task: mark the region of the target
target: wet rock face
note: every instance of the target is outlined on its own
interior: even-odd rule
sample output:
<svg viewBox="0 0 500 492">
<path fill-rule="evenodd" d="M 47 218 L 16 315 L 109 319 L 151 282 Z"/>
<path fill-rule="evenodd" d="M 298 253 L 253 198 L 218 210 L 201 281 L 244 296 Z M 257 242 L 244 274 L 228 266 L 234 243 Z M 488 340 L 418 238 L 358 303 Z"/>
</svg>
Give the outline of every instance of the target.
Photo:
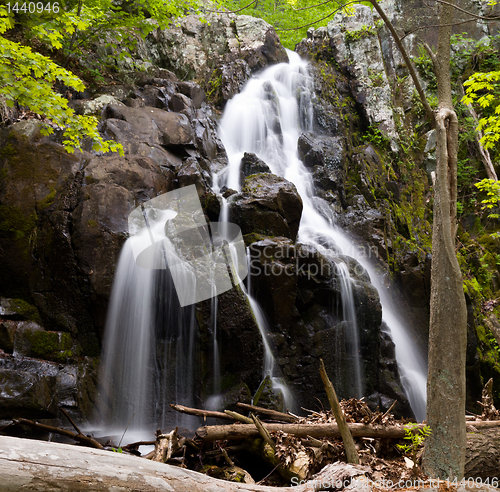
<svg viewBox="0 0 500 492">
<path fill-rule="evenodd" d="M 240 182 L 244 182 L 246 178 L 254 174 L 263 173 L 271 173 L 269 166 L 254 154 L 245 152 L 241 160 L 240 167 Z"/>
<path fill-rule="evenodd" d="M 313 175 L 315 187 L 319 195 L 331 199 L 332 193 L 338 196 L 339 202 L 344 209 L 347 206 L 345 196 L 344 184 L 345 178 L 344 164 L 345 160 L 344 141 L 342 137 L 332 137 L 320 136 L 310 133 L 300 135 L 298 143 L 298 151 L 300 159 Z"/>
<path fill-rule="evenodd" d="M 0 375 L 0 419 L 9 419 L 13 417 L 23 417 L 32 419 L 51 418 L 57 417 L 59 405 L 71 412 L 75 419 L 81 419 L 90 414 L 95 405 L 95 398 L 97 377 L 95 360 L 89 358 L 77 357 L 79 349 L 74 342 L 70 333 L 64 332 L 47 331 L 35 321 L 40 319 L 37 309 L 24 301 L 17 299 L 0 298 Z"/>
<path fill-rule="evenodd" d="M 229 200 L 230 219 L 239 225 L 244 235 L 252 233 L 275 236 L 284 236 L 296 240 L 302 209 L 302 201 L 294 185 L 283 178 L 269 173 L 260 174 L 252 175 L 246 179 L 241 193 L 232 195 Z"/>
<path fill-rule="evenodd" d="M 146 79 L 143 86 L 110 87 L 111 96 L 99 95 L 83 107 L 97 107 L 104 102 L 111 102 L 103 110 L 102 131 L 123 145 L 126 156 L 121 157 L 116 154 L 100 156 L 85 152 L 67 154 L 59 143 L 40 134 L 40 127 L 36 120 L 19 122 L 0 131 L 0 169 L 3 177 L 0 193 L 0 258 L 4 267 L 0 282 L 0 292 L 29 300 L 40 310 L 42 326 L 70 333 L 86 355 L 97 355 L 115 268 L 121 247 L 128 234 L 127 216 L 138 204 L 174 188 L 195 182 L 200 185 L 200 199 L 216 220 L 219 205 L 209 190 L 211 166 L 224 166 L 225 154 L 216 132 L 216 124 L 212 111 L 204 102 L 204 93 L 198 85 L 192 82 L 177 83 L 175 76 L 163 73 L 167 78 Z M 163 108 L 136 105 L 156 92 L 182 95 L 185 106 L 181 112 L 169 111 L 168 100 L 164 98 Z"/>
<path fill-rule="evenodd" d="M 401 388 L 394 353 L 384 347 L 392 342 L 384 340 L 384 336 L 381 332 L 382 312 L 378 294 L 361 265 L 351 258 L 337 256 L 330 251 L 322 253 L 310 245 L 301 244 L 284 237 L 261 237 L 250 245 L 250 281 L 252 292 L 259 302 L 266 316 L 270 343 L 276 358 L 276 362 L 294 394 L 303 405 L 313 405 L 316 396 L 324 394 L 324 388 L 318 373 L 319 359 L 323 359 L 330 376 L 340 397 L 347 397 L 356 394 L 353 356 L 351 351 L 353 326 L 344 320 L 346 315 L 342 310 L 342 295 L 336 261 L 345 261 L 352 279 L 353 298 L 357 319 L 365 394 L 370 396 L 371 403 L 387 408 L 396 397 L 402 402 L 400 411 L 412 414 Z"/>
<path fill-rule="evenodd" d="M 206 22 L 201 22 L 197 16 L 189 15 L 180 20 L 179 25 L 165 30 L 155 30 L 144 41 L 140 41 L 133 53 L 123 60 L 118 61 L 119 68 L 126 71 L 132 69 L 134 64 L 148 68 L 154 65 L 170 70 L 183 80 L 212 81 L 211 87 L 221 91 L 222 100 L 226 101 L 238 93 L 251 74 L 271 64 L 288 61 L 288 57 L 274 29 L 263 20 L 244 15 L 227 14 L 223 15 L 209 14 L 206 18 Z M 185 87 L 178 91 L 191 98 L 195 106 L 199 107 L 199 99 L 192 94 L 186 94 Z M 174 105 L 179 104 L 179 98 L 174 96 L 170 102 Z"/>
</svg>

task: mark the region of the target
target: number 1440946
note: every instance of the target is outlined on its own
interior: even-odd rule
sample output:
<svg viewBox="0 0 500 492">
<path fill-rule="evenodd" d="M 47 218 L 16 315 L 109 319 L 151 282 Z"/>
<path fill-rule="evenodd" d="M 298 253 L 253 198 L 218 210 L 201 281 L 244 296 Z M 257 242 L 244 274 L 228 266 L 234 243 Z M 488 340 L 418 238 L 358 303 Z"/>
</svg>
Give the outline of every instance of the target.
<svg viewBox="0 0 500 492">
<path fill-rule="evenodd" d="M 60 8 L 58 2 L 18 2 L 10 2 L 6 4 L 6 6 L 9 13 L 13 12 L 16 13 L 29 13 L 33 14 L 36 13 L 41 14 L 45 12 L 50 13 L 59 13 Z"/>
</svg>

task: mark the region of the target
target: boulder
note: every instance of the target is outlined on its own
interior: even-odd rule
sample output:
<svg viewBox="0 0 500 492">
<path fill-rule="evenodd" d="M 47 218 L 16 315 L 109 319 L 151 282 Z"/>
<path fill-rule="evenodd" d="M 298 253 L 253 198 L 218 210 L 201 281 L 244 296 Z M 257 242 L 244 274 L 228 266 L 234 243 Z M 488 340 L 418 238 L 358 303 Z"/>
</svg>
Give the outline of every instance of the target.
<svg viewBox="0 0 500 492">
<path fill-rule="evenodd" d="M 285 179 L 269 173 L 261 173 L 248 177 L 245 181 L 242 192 L 229 197 L 230 220 L 239 225 L 244 235 L 252 233 L 274 236 L 282 236 L 290 238 L 294 241 L 297 236 L 302 210 L 302 201 L 294 185 Z"/>
<path fill-rule="evenodd" d="M 245 152 L 241 161 L 240 166 L 240 182 L 244 182 L 246 178 L 254 174 L 263 173 L 272 173 L 268 165 L 254 154 Z"/>
<path fill-rule="evenodd" d="M 313 175 L 315 185 L 317 190 L 323 190 L 323 197 L 325 193 L 336 194 L 343 208 L 347 207 L 345 196 L 344 184 L 345 180 L 344 160 L 345 156 L 344 145 L 344 139 L 341 137 L 324 137 L 309 133 L 305 133 L 300 136 L 298 142 L 298 150 L 300 159 Z"/>
<path fill-rule="evenodd" d="M 63 406 L 67 409 L 79 420 L 90 414 L 95 408 L 97 369 L 95 362 L 89 359 L 81 359 L 73 364 L 64 364 L 25 357 L 15 356 L 2 356 L 0 360 L 0 385 L 2 389 L 0 396 L 0 418 L 4 419 L 23 418 L 35 419 L 54 418 L 59 414 L 58 407 Z"/>
</svg>

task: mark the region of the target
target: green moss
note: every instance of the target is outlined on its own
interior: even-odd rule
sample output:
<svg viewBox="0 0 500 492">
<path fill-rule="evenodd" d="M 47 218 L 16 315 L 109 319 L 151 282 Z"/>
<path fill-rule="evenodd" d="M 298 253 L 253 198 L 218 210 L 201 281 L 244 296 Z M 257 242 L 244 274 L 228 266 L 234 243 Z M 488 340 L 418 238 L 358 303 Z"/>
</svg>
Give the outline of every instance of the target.
<svg viewBox="0 0 500 492">
<path fill-rule="evenodd" d="M 16 154 L 16 150 L 14 146 L 9 142 L 0 149 L 0 157 L 4 157 L 8 158 L 13 156 Z"/>
<path fill-rule="evenodd" d="M 53 186 L 52 188 L 51 186 L 49 194 L 44 198 L 37 202 L 37 208 L 41 211 L 47 208 L 51 205 L 52 205 L 55 199 L 56 194 L 56 190 Z"/>
<path fill-rule="evenodd" d="M 9 207 L 4 205 L 0 205 L 0 232 L 9 232 L 13 234 L 15 240 L 19 240 L 28 237 L 36 226 L 36 214 L 27 215 L 17 207 Z"/>
<path fill-rule="evenodd" d="M 32 356 L 48 360 L 52 360 L 58 362 L 63 362 L 72 357 L 73 355 L 72 349 L 73 343 L 71 335 L 69 333 L 48 331 L 34 331 L 31 337 L 31 352 Z"/>
<path fill-rule="evenodd" d="M 37 308 L 25 301 L 21 299 L 11 299 L 9 302 L 9 309 L 15 312 L 24 319 L 27 320 L 34 321 L 40 324 L 41 319 Z"/>
<path fill-rule="evenodd" d="M 363 25 L 361 29 L 349 31 L 345 31 L 345 39 L 347 43 L 355 41 L 376 35 L 376 31 L 373 26 Z"/>
<path fill-rule="evenodd" d="M 98 225 L 97 221 L 92 219 L 90 219 L 89 221 L 88 219 L 87 225 L 91 228 L 96 228 Z"/>
</svg>

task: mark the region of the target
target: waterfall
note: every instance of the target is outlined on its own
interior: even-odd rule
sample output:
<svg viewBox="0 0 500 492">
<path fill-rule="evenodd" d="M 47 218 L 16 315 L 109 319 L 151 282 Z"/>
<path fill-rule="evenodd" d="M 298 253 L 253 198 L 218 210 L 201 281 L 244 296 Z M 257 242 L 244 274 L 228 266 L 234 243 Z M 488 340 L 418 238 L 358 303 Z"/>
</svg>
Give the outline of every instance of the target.
<svg viewBox="0 0 500 492">
<path fill-rule="evenodd" d="M 215 178 L 217 183 L 224 184 L 229 188 L 240 189 L 240 162 L 245 152 L 254 153 L 268 165 L 272 172 L 294 183 L 303 201 L 303 211 L 299 231 L 298 242 L 311 244 L 320 251 L 335 249 L 338 255 L 348 255 L 356 259 L 367 271 L 380 296 L 383 312 L 383 317 L 391 337 L 396 346 L 396 356 L 404 388 L 417 419 L 422 420 L 425 416 L 425 390 L 426 368 L 418 353 L 418 349 L 412 345 L 403 325 L 398 319 L 391 306 L 390 297 L 373 267 L 348 237 L 335 226 L 335 219 L 328 204 L 314 195 L 312 177 L 298 157 L 297 142 L 301 132 L 312 131 L 312 80 L 308 73 L 307 64 L 295 53 L 288 51 L 289 64 L 279 64 L 268 68 L 248 81 L 241 93 L 228 102 L 219 126 L 219 134 L 228 154 L 229 165 Z M 352 349 L 351 358 L 354 362 L 355 386 L 358 398 L 363 395 L 362 362 L 359 356 L 359 343 L 352 297 L 352 283 L 347 267 L 340 261 L 336 261 L 342 299 L 344 320 L 349 325 Z M 325 210 L 329 210 L 329 218 L 325 217 Z M 329 244 L 329 248 L 324 247 L 325 242 Z"/>
<path fill-rule="evenodd" d="M 106 324 L 99 380 L 99 390 L 98 419 L 104 423 L 106 432 L 123 432 L 128 423 L 131 431 L 151 430 L 174 423 L 188 427 L 196 420 L 189 416 L 173 414 L 168 404 L 174 402 L 190 406 L 194 405 L 194 395 L 198 390 L 195 385 L 198 364 L 197 325 L 193 306 L 181 307 L 170 272 L 164 268 L 164 252 L 159 247 L 152 252 L 150 269 L 138 266 L 134 257 L 133 242 L 138 237 L 131 237 L 125 242 L 120 255 L 114 280 Z M 149 238 L 145 231 L 140 240 L 148 244 Z M 156 226 L 162 228 L 168 216 Z"/>
<path fill-rule="evenodd" d="M 351 277 L 341 255 L 348 255 L 356 259 L 367 271 L 380 296 L 385 324 L 396 347 L 396 355 L 405 392 L 418 419 L 425 417 L 426 368 L 391 304 L 390 296 L 374 268 L 347 236 L 335 226 L 335 218 L 331 208 L 326 202 L 315 196 L 312 177 L 297 156 L 297 141 L 302 131 L 312 131 L 312 81 L 305 62 L 295 53 L 289 52 L 290 63 L 272 66 L 250 80 L 242 92 L 229 101 L 220 123 L 219 132 L 228 154 L 229 166 L 213 177 L 216 191 L 223 185 L 236 189 L 240 187 L 240 162 L 244 152 L 254 153 L 268 165 L 272 172 L 294 183 L 303 201 L 303 212 L 300 225 L 298 241 L 311 245 L 335 263 L 341 294 L 341 310 L 355 379 L 352 392 L 358 396 L 363 395 L 363 367 L 360 353 Z M 173 424 L 194 428 L 196 423 L 194 417 L 170 414 L 169 403 L 175 402 L 189 406 L 195 406 L 194 396 L 200 393 L 201 365 L 197 324 L 193 304 L 182 307 L 174 283 L 173 274 L 165 268 L 165 245 L 152 251 L 147 269 L 137 266 L 133 248 L 137 241 L 152 241 L 150 230 L 142 236 L 128 239 L 123 247 L 117 267 L 109 307 L 101 360 L 99 416 L 110 433 L 112 425 L 121 433 L 130 421 L 130 429 L 152 429 Z M 276 365 L 267 336 L 268 329 L 264 315 L 253 295 L 249 278 L 246 292 L 262 336 L 265 354 L 263 376 L 270 376 L 274 388 L 282 390 L 287 406 L 292 406 L 291 395 L 279 378 Z M 212 315 L 211 326 L 214 337 L 210 348 L 214 378 L 212 404 L 216 407 L 220 389 L 220 367 L 217 334 L 217 293 L 212 291 Z M 224 198 L 221 213 L 221 230 L 229 219 L 227 202 Z M 244 259 L 231 252 L 236 268 L 236 278 Z M 156 224 L 164 238 L 167 215 Z M 175 273 L 193 277 L 193 271 L 182 272 L 177 264 Z M 207 281 L 213 288 L 216 283 Z"/>
</svg>

